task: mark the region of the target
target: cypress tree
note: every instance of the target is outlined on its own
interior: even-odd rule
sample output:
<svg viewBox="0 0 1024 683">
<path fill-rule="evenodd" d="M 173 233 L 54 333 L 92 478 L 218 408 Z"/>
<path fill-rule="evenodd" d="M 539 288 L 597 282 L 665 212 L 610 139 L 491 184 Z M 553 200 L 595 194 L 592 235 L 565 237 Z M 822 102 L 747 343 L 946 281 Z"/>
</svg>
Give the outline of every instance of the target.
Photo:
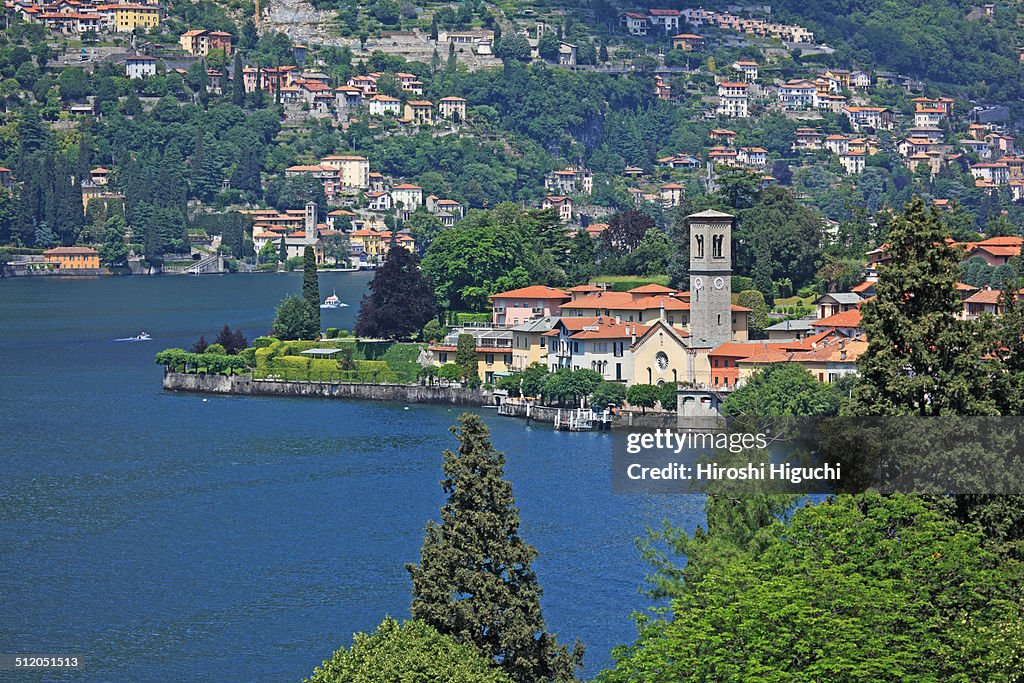
<svg viewBox="0 0 1024 683">
<path fill-rule="evenodd" d="M 240 107 L 244 106 L 245 97 L 244 74 L 240 52 L 236 52 L 233 66 L 232 99 L 232 103 Z"/>
<path fill-rule="evenodd" d="M 279 260 L 279 263 L 284 264 L 287 260 L 287 251 L 286 238 L 282 235 L 279 247 L 279 252 L 278 256 Z"/>
<path fill-rule="evenodd" d="M 303 272 L 302 295 L 303 299 L 308 302 L 315 311 L 315 315 L 317 330 L 320 326 L 320 299 L 316 258 L 312 245 L 306 245 L 304 249 L 303 258 Z"/>
<path fill-rule="evenodd" d="M 460 442 L 458 452 L 444 451 L 442 487 L 448 499 L 441 509 L 441 523 L 427 522 L 420 565 L 406 565 L 413 582 L 412 615 L 460 642 L 471 644 L 494 661 L 516 682 L 529 683 L 572 680 L 582 661 L 582 646 L 577 642 L 571 652 L 546 631 L 540 605 L 541 588 L 530 565 L 538 552 L 519 536 L 519 517 L 510 483 L 503 478 L 504 454 L 493 449 L 486 425 L 478 415 L 463 414 L 452 431 Z"/>
<path fill-rule="evenodd" d="M 921 198 L 915 197 L 892 225 L 885 248 L 891 260 L 878 268 L 877 296 L 862 305 L 863 326 L 869 344 L 859 363 L 860 377 L 854 391 L 853 412 L 863 415 L 987 415 L 997 412 L 989 384 L 990 369 L 984 360 L 994 351 L 990 336 L 977 322 L 960 319 L 962 305 L 956 287 L 960 272 L 958 252 L 944 241 L 947 234 L 935 209 L 928 210 Z"/>
<path fill-rule="evenodd" d="M 459 334 L 457 341 L 457 347 L 455 359 L 455 363 L 462 369 L 463 379 L 469 379 L 474 378 L 478 376 L 478 361 L 475 338 L 469 334 Z"/>
</svg>

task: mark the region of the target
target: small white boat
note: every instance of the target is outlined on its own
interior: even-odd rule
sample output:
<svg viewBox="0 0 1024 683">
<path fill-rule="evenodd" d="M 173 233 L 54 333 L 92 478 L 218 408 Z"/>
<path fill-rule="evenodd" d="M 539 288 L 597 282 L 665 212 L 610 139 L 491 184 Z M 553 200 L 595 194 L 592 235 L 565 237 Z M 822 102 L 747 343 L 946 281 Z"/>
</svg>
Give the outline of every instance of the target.
<svg viewBox="0 0 1024 683">
<path fill-rule="evenodd" d="M 347 307 L 347 304 L 343 303 L 336 295 L 336 290 L 332 295 L 326 298 L 323 304 L 320 305 L 320 308 L 327 309 L 334 309 L 338 308 Z"/>
<path fill-rule="evenodd" d="M 132 337 L 115 339 L 115 341 L 122 342 L 147 341 L 152 340 L 151 336 L 146 332 L 142 332 L 137 335 Z"/>
</svg>

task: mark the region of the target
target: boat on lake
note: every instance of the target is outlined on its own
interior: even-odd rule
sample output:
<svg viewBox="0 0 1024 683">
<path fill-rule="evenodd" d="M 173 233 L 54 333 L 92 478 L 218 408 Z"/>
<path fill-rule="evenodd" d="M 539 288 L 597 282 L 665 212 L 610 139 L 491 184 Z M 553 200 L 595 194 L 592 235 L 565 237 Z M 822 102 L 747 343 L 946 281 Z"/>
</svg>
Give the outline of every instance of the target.
<svg viewBox="0 0 1024 683">
<path fill-rule="evenodd" d="M 329 309 L 334 309 L 338 308 L 347 307 L 347 304 L 343 303 L 336 295 L 336 290 L 332 295 L 326 298 L 323 304 L 321 304 L 320 308 Z"/>
</svg>

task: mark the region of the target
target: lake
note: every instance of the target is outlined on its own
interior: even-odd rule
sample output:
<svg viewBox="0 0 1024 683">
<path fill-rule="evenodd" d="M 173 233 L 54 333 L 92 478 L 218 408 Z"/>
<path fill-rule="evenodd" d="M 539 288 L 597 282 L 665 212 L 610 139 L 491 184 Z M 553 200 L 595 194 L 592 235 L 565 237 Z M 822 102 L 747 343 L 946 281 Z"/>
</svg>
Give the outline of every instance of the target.
<svg viewBox="0 0 1024 683">
<path fill-rule="evenodd" d="M 301 274 L 0 279 L 0 451 L 4 468 L 0 491 L 0 653 L 82 653 L 87 669 L 66 676 L 67 680 L 196 681 L 203 680 L 298 681 L 357 631 L 373 630 L 385 615 L 408 617 L 411 585 L 403 564 L 418 561 L 424 523 L 439 518 L 442 451 L 456 443 L 448 430 L 460 412 L 457 408 L 330 400 L 203 396 L 163 392 L 154 353 L 168 346 L 189 347 L 202 333 L 210 343 L 224 323 L 241 328 L 249 339 L 268 332 L 278 300 L 301 289 Z M 612 646 L 631 640 L 636 630 L 628 616 L 650 602 L 638 592 L 646 572 L 633 540 L 666 517 L 690 530 L 703 518 L 701 498 L 693 496 L 624 496 L 611 494 L 609 436 L 601 433 L 561 433 L 483 411 L 497 447 L 504 450 L 522 520 L 522 534 L 541 553 L 536 563 L 548 627 L 569 644 L 577 637 L 587 645 L 586 676 L 607 665 Z M 370 273 L 322 273 L 322 297 L 335 291 L 348 308 L 322 311 L 323 327 L 351 328 Z M 151 342 L 115 342 L 143 331 L 153 335 Z"/>
</svg>

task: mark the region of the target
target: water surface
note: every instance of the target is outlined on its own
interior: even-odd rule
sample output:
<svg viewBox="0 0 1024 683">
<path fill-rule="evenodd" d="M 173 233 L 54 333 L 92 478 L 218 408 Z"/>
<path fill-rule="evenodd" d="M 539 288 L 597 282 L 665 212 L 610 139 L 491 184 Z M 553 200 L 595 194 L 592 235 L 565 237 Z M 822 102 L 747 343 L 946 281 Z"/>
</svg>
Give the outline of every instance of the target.
<svg viewBox="0 0 1024 683">
<path fill-rule="evenodd" d="M 300 274 L 0 280 L 0 463 L 0 652 L 79 652 L 87 657 L 87 669 L 66 679 L 98 681 L 297 681 L 356 631 L 373 629 L 385 615 L 407 617 L 411 586 L 403 563 L 417 561 L 424 522 L 439 517 L 441 451 L 455 444 L 448 430 L 460 412 L 457 408 L 311 399 L 200 396 L 162 392 L 154 352 L 168 346 L 189 346 L 202 332 L 209 343 L 225 323 L 241 328 L 250 339 L 268 331 L 279 298 L 300 289 Z M 666 516 L 690 529 L 702 515 L 698 498 L 611 495 L 607 434 L 563 434 L 483 411 L 497 446 L 508 453 L 507 471 L 521 510 L 523 536 L 541 552 L 535 566 L 544 591 L 543 605 L 549 626 L 563 641 L 584 640 L 588 676 L 609 663 L 608 650 L 635 634 L 629 614 L 648 603 L 637 591 L 646 570 L 635 549 L 634 538 Z M 349 308 L 322 311 L 324 327 L 351 328 L 369 274 L 327 272 L 320 277 L 324 297 L 334 289 Z M 152 334 L 153 342 L 113 342 L 142 331 Z"/>
</svg>

